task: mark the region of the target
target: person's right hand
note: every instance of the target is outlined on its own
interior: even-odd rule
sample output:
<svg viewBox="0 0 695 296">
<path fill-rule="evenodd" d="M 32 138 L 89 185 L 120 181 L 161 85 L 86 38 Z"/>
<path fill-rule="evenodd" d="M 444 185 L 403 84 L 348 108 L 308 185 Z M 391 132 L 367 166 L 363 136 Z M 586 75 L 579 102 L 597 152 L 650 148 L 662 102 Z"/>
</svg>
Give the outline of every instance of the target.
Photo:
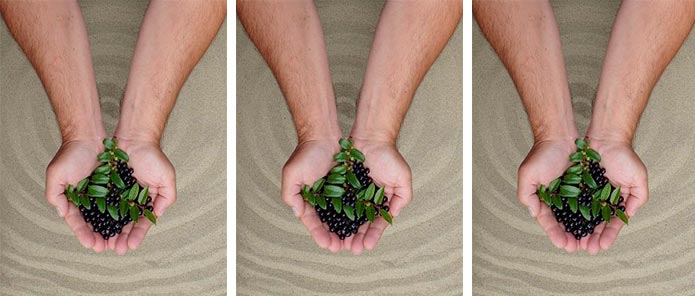
<svg viewBox="0 0 695 296">
<path fill-rule="evenodd" d="M 554 245 L 559 248 L 563 248 L 568 252 L 572 252 L 576 251 L 579 245 L 578 241 L 569 233 L 565 232 L 562 224 L 558 222 L 549 207 L 544 203 L 540 201 L 536 193 L 539 185 L 542 184 L 547 185 L 555 179 L 561 176 L 571 164 L 568 156 L 576 150 L 574 142 L 575 137 L 567 137 L 567 138 L 536 142 L 519 168 L 517 193 L 519 201 L 529 210 L 531 216 L 535 217 Z"/>
<path fill-rule="evenodd" d="M 304 184 L 311 186 L 316 180 L 325 176 L 335 164 L 333 161 L 333 155 L 341 150 L 338 144 L 339 136 L 324 139 L 303 141 L 300 141 L 293 153 L 283 167 L 282 174 L 281 196 L 286 204 L 291 207 L 295 215 L 299 217 L 309 231 L 316 243 L 322 248 L 327 248 L 333 252 L 339 252 L 343 247 L 343 243 L 335 233 L 331 233 L 327 228 L 320 220 L 315 210 L 309 203 L 304 201 L 301 195 L 301 189 Z"/>
<path fill-rule="evenodd" d="M 48 201 L 64 219 L 80 242 L 84 247 L 93 249 L 97 252 L 103 251 L 106 247 L 106 241 L 97 233 L 93 232 L 91 227 L 86 223 L 79 210 L 73 203 L 68 201 L 64 193 L 67 185 L 71 183 L 74 187 L 83 179 L 89 176 L 98 165 L 97 156 L 104 149 L 101 139 L 95 139 L 91 140 L 82 140 L 68 141 L 64 142 L 48 166 L 46 172 L 46 184 L 45 195 Z"/>
</svg>

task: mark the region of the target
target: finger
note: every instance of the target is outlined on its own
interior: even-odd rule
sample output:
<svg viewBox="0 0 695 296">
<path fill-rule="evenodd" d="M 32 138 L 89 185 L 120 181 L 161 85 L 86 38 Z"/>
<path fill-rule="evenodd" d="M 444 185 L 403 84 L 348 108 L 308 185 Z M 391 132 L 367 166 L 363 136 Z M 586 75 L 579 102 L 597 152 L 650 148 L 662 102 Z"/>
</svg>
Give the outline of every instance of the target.
<svg viewBox="0 0 695 296">
<path fill-rule="evenodd" d="M 67 208 L 67 216 L 64 217 L 66 222 L 80 242 L 85 248 L 93 248 L 95 243 L 93 232 L 88 226 L 88 225 L 84 220 L 79 210 L 76 207 L 72 206 Z"/>
<path fill-rule="evenodd" d="M 328 248 L 331 243 L 331 239 L 328 230 L 324 228 L 322 223 L 317 215 L 316 211 L 312 210 L 311 211 L 311 207 L 308 203 L 304 206 L 308 207 L 302 212 L 304 213 L 300 218 L 303 223 L 309 231 L 314 240 L 319 247 L 324 248 Z"/>
<path fill-rule="evenodd" d="M 384 219 L 378 219 L 370 225 L 365 235 L 364 242 L 363 241 L 364 248 L 368 250 L 372 250 L 376 246 L 384 231 L 388 224 Z"/>
<path fill-rule="evenodd" d="M 599 241 L 601 249 L 606 250 L 611 247 L 617 237 L 617 236 L 624 224 L 621 220 L 617 219 L 613 219 L 611 222 L 606 225 L 602 233 Z"/>
<path fill-rule="evenodd" d="M 567 240 L 566 233 L 559 225 L 551 210 L 545 206 L 540 207 L 540 212 L 536 219 L 546 233 L 554 245 L 559 248 L 564 248 L 567 244 Z"/>
<path fill-rule="evenodd" d="M 578 248 L 581 248 L 583 250 L 587 250 L 588 243 L 591 236 L 591 234 L 586 235 L 588 236 L 583 237 L 580 239 Z"/>
<path fill-rule="evenodd" d="M 349 232 L 347 233 L 351 235 L 349 236 L 348 237 L 346 233 L 346 237 L 343 241 L 343 249 L 347 250 L 351 250 L 352 240 L 354 239 L 354 235 L 352 235 L 352 232 Z"/>
<path fill-rule="evenodd" d="M 140 217 L 139 221 L 134 225 L 129 235 L 127 240 L 128 246 L 131 250 L 135 250 L 141 243 L 144 239 L 147 232 L 153 224 L 149 220 L 144 218 L 145 217 Z"/>
<path fill-rule="evenodd" d="M 364 249 L 363 240 L 364 242 L 364 237 L 368 229 L 369 225 L 367 224 L 363 224 L 358 228 L 358 232 L 355 234 L 354 238 L 351 243 L 351 249 L 354 255 L 360 255 L 361 253 Z"/>
<path fill-rule="evenodd" d="M 99 253 L 105 250 L 106 248 L 106 242 L 101 236 L 99 233 L 94 232 L 93 234 L 95 241 L 95 243 L 93 249 L 95 252 Z"/>
<path fill-rule="evenodd" d="M 648 202 L 648 189 L 646 183 L 640 186 L 632 187 L 630 190 L 629 195 L 624 195 L 626 202 L 626 209 L 627 215 L 631 217 L 635 215 L 638 209 Z"/>
<path fill-rule="evenodd" d="M 407 185 L 395 187 L 393 194 L 390 198 L 389 196 L 390 202 L 390 214 L 394 217 L 398 216 L 401 210 L 409 204 L 412 200 L 412 186 L 408 183 Z"/>
<path fill-rule="evenodd" d="M 116 244 L 115 250 L 118 255 L 123 255 L 127 252 L 128 248 L 128 240 L 129 234 L 132 229 L 134 223 L 130 223 L 124 227 L 122 231 L 118 236 L 118 238 Z"/>
<path fill-rule="evenodd" d="M 283 169 L 283 174 L 281 188 L 281 196 L 283 200 L 294 212 L 295 216 L 300 217 L 304 214 L 304 201 L 300 194 L 301 186 L 297 184 L 294 179 L 290 179 L 290 173 Z"/>
<path fill-rule="evenodd" d="M 342 242 L 337 235 L 338 234 L 333 233 L 329 233 L 331 240 L 330 244 L 328 248 L 331 252 L 336 253 L 342 249 Z"/>
<path fill-rule="evenodd" d="M 165 185 L 157 188 L 155 194 L 148 194 L 153 200 L 154 206 L 153 206 L 156 217 L 161 217 L 168 208 L 175 203 L 176 199 L 176 190 L 175 179 L 169 179 Z"/>
<path fill-rule="evenodd" d="M 593 255 L 597 254 L 600 250 L 600 238 L 603 231 L 605 227 L 605 223 L 600 223 L 599 225 L 595 227 L 593 234 L 590 236 L 589 241 L 587 245 L 587 250 L 589 254 Z"/>
<path fill-rule="evenodd" d="M 564 248 L 568 253 L 572 253 L 576 251 L 578 248 L 578 242 L 574 236 L 570 233 L 565 232 L 566 244 Z"/>
<path fill-rule="evenodd" d="M 113 250 L 115 250 L 116 242 L 117 242 L 117 238 L 119 235 L 120 234 L 116 234 L 107 241 L 107 245 L 108 249 Z"/>
<path fill-rule="evenodd" d="M 64 184 L 57 178 L 57 174 L 50 165 L 46 172 L 46 185 L 45 196 L 49 204 L 55 208 L 58 213 L 59 217 L 64 217 L 68 212 L 68 203 L 66 197 L 64 193 L 65 191 Z"/>
<path fill-rule="evenodd" d="M 528 173 L 521 166 L 518 172 L 517 197 L 519 202 L 527 208 L 529 212 L 532 217 L 537 217 L 542 210 L 541 207 L 538 196 L 536 194 L 536 184 L 530 181 L 530 178 L 526 176 Z"/>
</svg>

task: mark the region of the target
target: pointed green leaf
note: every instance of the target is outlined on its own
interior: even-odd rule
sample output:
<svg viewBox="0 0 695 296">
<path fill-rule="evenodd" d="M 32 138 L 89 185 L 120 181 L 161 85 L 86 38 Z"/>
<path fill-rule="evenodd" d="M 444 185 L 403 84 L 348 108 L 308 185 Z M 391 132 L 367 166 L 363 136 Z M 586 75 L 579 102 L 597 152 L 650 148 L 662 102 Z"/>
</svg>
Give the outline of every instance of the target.
<svg viewBox="0 0 695 296">
<path fill-rule="evenodd" d="M 354 209 L 350 206 L 346 205 L 343 207 L 343 211 L 348 218 L 353 221 L 355 220 L 354 211 Z"/>
<path fill-rule="evenodd" d="M 550 207 L 552 203 L 552 201 L 549 194 L 546 192 L 542 192 L 538 193 L 539 198 L 546 203 L 546 205 Z"/>
<path fill-rule="evenodd" d="M 68 193 L 73 192 L 74 194 L 75 190 L 75 187 L 70 184 L 69 184 L 66 186 L 66 190 Z"/>
<path fill-rule="evenodd" d="M 561 198 L 558 196 L 553 196 L 552 199 L 553 204 L 559 209 L 563 209 L 563 204 Z"/>
<path fill-rule="evenodd" d="M 127 200 L 132 201 L 134 201 L 137 197 L 139 193 L 140 188 L 138 183 L 135 183 L 131 188 L 128 195 Z"/>
<path fill-rule="evenodd" d="M 106 211 L 106 203 L 104 198 L 100 197 L 95 199 L 96 203 L 100 212 L 103 213 Z"/>
<path fill-rule="evenodd" d="M 72 199 L 73 204 L 77 207 L 78 207 L 78 209 L 81 204 L 81 199 L 79 195 L 75 195 Z"/>
<path fill-rule="evenodd" d="M 89 199 L 86 195 L 82 195 L 80 198 L 80 201 L 81 205 L 85 207 L 86 209 L 91 210 L 91 203 Z"/>
<path fill-rule="evenodd" d="M 328 197 L 341 197 L 345 192 L 345 190 L 341 187 L 333 185 L 325 185 L 324 188 L 324 195 Z"/>
<path fill-rule="evenodd" d="M 600 157 L 599 153 L 594 150 L 590 148 L 588 150 L 587 148 L 586 154 L 587 158 L 588 158 L 597 162 L 599 162 L 601 161 L 601 157 Z"/>
<path fill-rule="evenodd" d="M 575 140 L 575 144 L 576 146 L 579 150 L 583 150 L 587 148 L 588 146 L 587 142 L 582 139 L 579 139 L 579 138 Z"/>
<path fill-rule="evenodd" d="M 564 176 L 562 182 L 566 184 L 579 184 L 581 181 L 581 177 L 577 175 L 573 174 L 568 174 Z"/>
<path fill-rule="evenodd" d="M 109 180 L 108 176 L 101 174 L 96 174 L 91 176 L 91 183 L 95 184 L 99 184 L 103 185 L 108 183 L 109 181 Z"/>
<path fill-rule="evenodd" d="M 342 209 L 342 205 L 341 198 L 339 197 L 333 197 L 332 199 L 332 203 L 334 208 L 336 212 L 336 213 L 340 213 Z"/>
<path fill-rule="evenodd" d="M 306 184 L 302 186 L 300 192 L 301 195 L 304 196 L 310 193 L 310 189 L 308 185 L 306 185 Z"/>
<path fill-rule="evenodd" d="M 148 186 L 147 186 L 142 190 L 139 192 L 137 199 L 139 204 L 144 205 L 145 205 L 147 200 L 148 194 Z"/>
<path fill-rule="evenodd" d="M 575 152 L 570 155 L 570 158 L 569 158 L 571 162 L 581 162 L 583 160 L 583 156 L 582 156 L 581 152 Z"/>
<path fill-rule="evenodd" d="M 126 200 L 125 201 L 124 199 L 120 201 L 119 208 L 119 213 L 121 217 L 126 217 L 126 214 L 128 214 L 128 206 L 129 206 Z"/>
<path fill-rule="evenodd" d="M 570 198 L 568 198 L 568 203 L 572 212 L 572 213 L 576 213 L 578 209 L 578 202 L 576 198 L 572 197 Z"/>
<path fill-rule="evenodd" d="M 606 184 L 601 191 L 601 194 L 599 198 L 600 200 L 604 201 L 608 199 L 611 191 L 611 186 L 610 184 Z"/>
<path fill-rule="evenodd" d="M 88 188 L 88 195 L 92 197 L 104 197 L 108 194 L 109 190 L 105 187 L 97 185 L 89 185 Z"/>
<path fill-rule="evenodd" d="M 100 166 L 95 169 L 94 172 L 96 174 L 104 174 L 104 175 L 110 172 L 111 170 L 111 168 L 109 164 L 105 164 L 105 165 Z"/>
<path fill-rule="evenodd" d="M 597 218 L 601 210 L 601 205 L 599 201 L 597 200 L 593 200 L 592 203 L 592 216 Z"/>
<path fill-rule="evenodd" d="M 541 183 L 538 187 L 537 193 L 538 192 L 547 192 L 547 188 L 542 184 Z"/>
<path fill-rule="evenodd" d="M 602 213 L 603 219 L 607 222 L 605 223 L 610 223 L 611 215 L 611 208 L 608 206 L 606 205 L 602 207 Z"/>
<path fill-rule="evenodd" d="M 361 188 L 362 187 L 359 181 L 352 171 L 348 171 L 346 174 L 346 178 L 349 184 L 353 187 L 357 189 Z"/>
<path fill-rule="evenodd" d="M 156 225 L 156 218 L 152 212 L 146 209 L 144 209 L 143 212 L 146 218 L 151 222 Z"/>
<path fill-rule="evenodd" d="M 132 187 L 130 188 L 125 190 L 119 194 L 120 198 L 123 200 L 127 200 L 127 198 L 129 195 L 130 189 L 132 189 Z"/>
<path fill-rule="evenodd" d="M 114 156 L 118 159 L 125 161 L 123 162 L 128 162 L 129 160 L 129 158 L 126 152 L 125 152 L 119 148 L 116 148 L 114 152 Z"/>
<path fill-rule="evenodd" d="M 115 206 L 110 206 L 110 204 L 107 208 L 108 211 L 111 217 L 115 220 L 119 220 L 119 211 L 117 207 Z"/>
<path fill-rule="evenodd" d="M 582 174 L 582 179 L 586 185 L 593 189 L 595 189 L 599 186 L 597 184 L 591 175 L 588 171 L 584 171 Z"/>
<path fill-rule="evenodd" d="M 356 149 L 352 149 L 350 153 L 351 157 L 358 161 L 363 162 L 365 161 L 365 157 L 363 153 L 360 151 Z"/>
<path fill-rule="evenodd" d="M 322 189 L 325 182 L 325 179 L 321 178 L 314 183 L 312 187 L 313 191 L 313 192 L 317 193 L 318 192 Z"/>
<path fill-rule="evenodd" d="M 345 162 L 347 159 L 347 153 L 343 151 L 343 152 L 336 153 L 333 158 L 334 161 L 337 162 Z"/>
<path fill-rule="evenodd" d="M 309 193 L 306 199 L 313 208 L 316 204 L 316 198 L 314 194 L 313 193 Z"/>
<path fill-rule="evenodd" d="M 115 148 L 116 144 L 114 140 L 110 139 L 104 139 L 103 144 L 106 149 L 111 150 Z"/>
<path fill-rule="evenodd" d="M 368 220 L 373 223 L 374 222 L 375 214 L 375 210 L 373 206 L 369 205 L 365 208 L 366 214 Z"/>
<path fill-rule="evenodd" d="M 382 209 L 380 209 L 379 212 L 382 217 L 390 224 L 392 224 L 392 218 L 388 212 Z"/>
<path fill-rule="evenodd" d="M 579 208 L 580 211 L 583 217 L 587 220 L 592 220 L 591 211 L 589 207 L 582 205 Z"/>
<path fill-rule="evenodd" d="M 352 143 L 348 140 L 344 138 L 342 138 L 339 140 L 339 144 L 341 147 L 341 149 L 347 150 L 351 148 L 352 147 Z"/>
<path fill-rule="evenodd" d="M 81 192 L 80 193 L 84 191 L 89 182 L 89 178 L 85 178 L 78 183 L 77 188 L 77 192 Z"/>
<path fill-rule="evenodd" d="M 384 188 L 382 187 L 383 188 L 379 188 L 375 194 L 374 201 L 375 203 L 379 205 L 382 203 L 384 195 Z"/>
<path fill-rule="evenodd" d="M 582 190 L 574 186 L 568 185 L 561 185 L 560 188 L 560 196 L 565 197 L 578 197 Z"/>
<path fill-rule="evenodd" d="M 327 181 L 330 184 L 334 184 L 341 185 L 346 182 L 344 181 L 346 180 L 345 176 L 337 174 L 332 174 L 328 176 Z"/>
<path fill-rule="evenodd" d="M 553 192 L 554 192 L 558 189 L 561 182 L 561 179 L 559 178 L 557 178 L 550 183 L 548 191 L 552 193 Z"/>
<path fill-rule="evenodd" d="M 357 201 L 355 204 L 355 208 L 357 217 L 359 217 L 363 216 L 364 212 L 364 207 L 365 209 L 364 203 L 361 201 Z"/>
<path fill-rule="evenodd" d="M 110 161 L 111 160 L 111 156 L 109 152 L 103 152 L 99 154 L 97 158 L 99 162 L 106 163 Z"/>
<path fill-rule="evenodd" d="M 572 166 L 565 171 L 569 174 L 579 174 L 582 172 L 583 168 L 581 164 L 579 164 Z"/>
<path fill-rule="evenodd" d="M 333 167 L 330 172 L 332 174 L 343 174 L 347 171 L 347 167 L 344 165 L 338 165 L 334 167 Z"/>
<path fill-rule="evenodd" d="M 601 190 L 597 190 L 593 193 L 592 194 L 592 199 L 596 199 L 597 200 L 599 199 L 601 194 Z"/>
<path fill-rule="evenodd" d="M 131 208 L 130 209 L 129 212 L 130 216 L 133 221 L 133 222 L 137 223 L 139 219 L 139 209 L 137 206 L 133 205 L 129 207 Z"/>
<path fill-rule="evenodd" d="M 360 190 L 357 195 L 357 200 L 364 200 L 365 194 L 366 193 L 366 189 L 362 189 L 364 190 Z"/>
<path fill-rule="evenodd" d="M 316 197 L 316 201 L 321 208 L 325 210 L 327 207 L 326 199 L 325 196 L 321 195 L 320 195 Z"/>
<path fill-rule="evenodd" d="M 109 178 L 113 184 L 115 184 L 118 188 L 122 189 L 126 187 L 125 183 L 123 181 L 119 175 L 116 171 L 112 171 L 109 176 Z"/>
<path fill-rule="evenodd" d="M 615 209 L 616 214 L 619 218 L 621 220 L 626 224 L 628 224 L 628 218 L 627 216 L 623 211 L 619 209 Z"/>
<path fill-rule="evenodd" d="M 66 194 L 67 199 L 74 202 L 75 199 L 78 199 L 78 196 L 74 189 L 72 191 L 68 191 Z"/>
<path fill-rule="evenodd" d="M 375 187 L 374 183 L 371 183 L 367 188 L 364 195 L 363 199 L 369 201 L 371 201 L 373 198 L 375 191 Z"/>
<path fill-rule="evenodd" d="M 609 200 L 611 204 L 616 205 L 617 205 L 619 200 L 620 194 L 620 187 L 614 189 L 611 194 Z"/>
</svg>

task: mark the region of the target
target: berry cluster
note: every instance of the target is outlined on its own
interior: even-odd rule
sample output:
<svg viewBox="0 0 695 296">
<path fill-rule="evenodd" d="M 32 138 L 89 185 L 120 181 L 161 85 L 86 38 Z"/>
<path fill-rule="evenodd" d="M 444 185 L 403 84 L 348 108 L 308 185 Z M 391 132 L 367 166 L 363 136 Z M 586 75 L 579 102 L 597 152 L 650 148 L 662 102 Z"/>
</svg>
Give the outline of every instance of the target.
<svg viewBox="0 0 695 296">
<path fill-rule="evenodd" d="M 121 232 L 124 227 L 132 221 L 137 222 L 142 215 L 156 224 L 156 218 L 153 213 L 152 198 L 148 196 L 148 187 L 140 188 L 136 178 L 132 176 L 134 170 L 128 166 L 128 155 L 122 150 L 116 147 L 116 141 L 111 139 L 104 140 L 105 151 L 98 155 L 98 161 L 102 164 L 93 171 L 91 176 L 80 181 L 77 186 L 67 185 L 65 194 L 68 200 L 73 202 L 80 211 L 85 221 L 91 224 L 94 232 L 100 233 L 103 239 L 107 240 Z"/>
<path fill-rule="evenodd" d="M 627 224 L 629 219 L 625 213 L 624 198 L 620 196 L 620 188 L 613 187 L 605 176 L 606 170 L 600 166 L 601 156 L 594 150 L 589 148 L 587 140 L 576 139 L 577 151 L 570 155 L 570 160 L 573 164 L 562 177 L 557 178 L 547 186 L 540 185 L 537 192 L 539 198 L 547 204 L 551 209 L 558 222 L 563 224 L 566 232 L 570 233 L 578 240 L 592 233 L 599 224 L 604 221 L 610 223 L 611 217 L 616 216 Z"/>
<path fill-rule="evenodd" d="M 339 142 L 342 151 L 334 155 L 334 161 L 339 162 L 325 177 L 316 181 L 313 186 L 304 185 L 301 192 L 304 199 L 314 207 L 321 221 L 327 224 L 329 231 L 335 233 L 342 240 L 355 234 L 360 226 L 368 221 L 374 222 L 375 217 L 382 216 L 388 223 L 393 222 L 389 213 L 388 199 L 384 194 L 384 189 L 377 186 L 369 175 L 369 169 L 364 166 L 364 155 L 358 150 L 354 148 L 351 141 L 342 138 Z"/>
</svg>

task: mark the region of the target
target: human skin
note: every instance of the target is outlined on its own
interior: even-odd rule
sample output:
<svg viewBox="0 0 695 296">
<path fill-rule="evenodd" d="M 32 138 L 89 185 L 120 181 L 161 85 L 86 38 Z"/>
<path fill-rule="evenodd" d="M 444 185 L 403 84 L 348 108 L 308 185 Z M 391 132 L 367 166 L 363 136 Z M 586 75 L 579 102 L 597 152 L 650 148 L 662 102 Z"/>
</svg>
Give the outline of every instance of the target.
<svg viewBox="0 0 695 296">
<path fill-rule="evenodd" d="M 153 199 L 155 216 L 159 217 L 176 201 L 175 169 L 160 147 L 160 143 L 166 123 L 180 90 L 193 69 L 214 39 L 226 16 L 226 1 L 175 1 L 153 0 L 149 4 L 142 23 L 132 59 L 118 124 L 114 136 L 118 141 L 118 146 L 128 153 L 130 158 L 129 164 L 134 170 L 134 176 L 142 186 L 149 186 L 149 194 Z M 152 224 L 149 220 L 144 219 L 137 223 L 131 223 L 124 227 L 122 232 L 108 241 L 108 248 L 115 250 L 119 254 L 123 254 L 129 249 L 136 249 L 141 243 Z"/>
<path fill-rule="evenodd" d="M 390 212 L 395 218 L 412 200 L 412 184 L 410 167 L 400 153 L 396 144 L 402 123 L 417 89 L 425 75 L 443 49 L 456 28 L 462 16 L 462 3 L 458 1 L 415 1 L 411 2 L 397 1 L 386 1 L 379 19 L 370 53 L 357 107 L 357 111 L 351 134 L 355 146 L 366 155 L 365 166 L 370 168 L 370 176 L 378 186 L 382 187 L 389 200 Z M 357 255 L 365 249 L 371 250 L 375 247 L 388 224 L 384 219 L 378 219 L 374 222 L 360 226 L 357 234 L 345 239 L 345 248 Z"/>
<path fill-rule="evenodd" d="M 83 246 L 101 253 L 107 246 L 102 237 L 93 231 L 82 218 L 79 210 L 65 198 L 64 192 L 66 184 L 75 184 L 90 174 L 97 165 L 97 154 L 103 150 L 102 141 L 105 137 L 87 33 L 78 2 L 70 0 L 57 1 L 0 1 L 0 12 L 13 36 L 31 63 L 42 83 L 54 110 L 61 134 L 62 144 L 46 170 L 46 181 L 45 196 L 50 205 L 56 208 L 59 216 L 63 217 L 70 228 Z"/>
</svg>

